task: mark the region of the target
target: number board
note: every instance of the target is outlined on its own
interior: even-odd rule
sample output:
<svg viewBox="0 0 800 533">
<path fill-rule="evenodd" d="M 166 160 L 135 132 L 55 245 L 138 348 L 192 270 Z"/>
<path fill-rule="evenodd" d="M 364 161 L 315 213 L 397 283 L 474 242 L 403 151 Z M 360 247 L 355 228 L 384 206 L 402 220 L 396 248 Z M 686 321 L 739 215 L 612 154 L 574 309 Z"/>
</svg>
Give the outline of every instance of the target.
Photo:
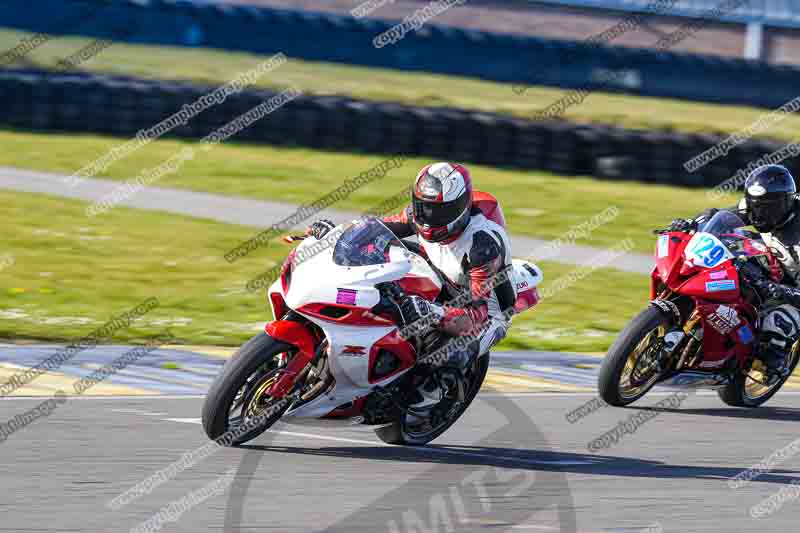
<svg viewBox="0 0 800 533">
<path fill-rule="evenodd" d="M 717 237 L 711 234 L 702 232 L 694 235 L 686 247 L 685 256 L 697 266 L 712 268 L 729 259 L 735 257 Z"/>
</svg>

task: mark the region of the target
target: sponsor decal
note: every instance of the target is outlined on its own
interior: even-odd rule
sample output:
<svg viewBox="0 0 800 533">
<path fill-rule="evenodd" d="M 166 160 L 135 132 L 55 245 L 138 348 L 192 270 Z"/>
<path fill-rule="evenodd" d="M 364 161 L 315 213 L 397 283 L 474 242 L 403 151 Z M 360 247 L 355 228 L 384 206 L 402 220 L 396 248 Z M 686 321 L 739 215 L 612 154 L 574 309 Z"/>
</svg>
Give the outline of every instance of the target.
<svg viewBox="0 0 800 533">
<path fill-rule="evenodd" d="M 726 270 L 723 270 L 719 271 L 709 272 L 709 278 L 713 280 L 725 279 L 729 276 Z"/>
<path fill-rule="evenodd" d="M 669 252 L 669 235 L 662 235 L 658 237 L 657 246 L 657 257 L 660 258 L 667 257 Z"/>
<path fill-rule="evenodd" d="M 337 289 L 336 303 L 346 305 L 356 305 L 358 291 L 351 289 L 341 289 Z"/>
<path fill-rule="evenodd" d="M 739 338 L 742 343 L 748 344 L 752 342 L 754 338 L 753 333 L 749 326 L 745 325 L 739 329 L 737 333 L 738 333 Z"/>
<path fill-rule="evenodd" d="M 528 282 L 526 281 L 521 281 L 523 282 L 518 283 L 516 288 L 517 290 L 518 291 L 525 288 L 529 286 Z"/>
<path fill-rule="evenodd" d="M 717 292 L 731 290 L 736 290 L 736 284 L 735 280 L 721 280 L 719 281 L 705 282 L 705 288 L 706 292 Z"/>
<path fill-rule="evenodd" d="M 759 184 L 755 184 L 748 188 L 748 193 L 752 196 L 763 196 L 767 192 L 765 188 Z"/>
<path fill-rule="evenodd" d="M 722 334 L 726 335 L 742 322 L 737 312 L 734 308 L 724 305 L 720 305 L 715 311 L 715 312 L 707 316 L 706 320 L 710 324 L 718 331 Z"/>
<path fill-rule="evenodd" d="M 363 346 L 350 345 L 346 345 L 342 351 L 340 355 L 347 356 L 361 356 L 366 354 L 365 349 L 367 349 Z"/>
</svg>

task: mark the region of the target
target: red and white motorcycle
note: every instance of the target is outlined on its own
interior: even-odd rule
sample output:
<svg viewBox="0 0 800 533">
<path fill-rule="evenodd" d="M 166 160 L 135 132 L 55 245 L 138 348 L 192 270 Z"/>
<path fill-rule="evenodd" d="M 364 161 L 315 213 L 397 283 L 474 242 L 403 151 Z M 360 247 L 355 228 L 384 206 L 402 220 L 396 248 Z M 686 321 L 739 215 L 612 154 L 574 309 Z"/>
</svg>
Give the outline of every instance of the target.
<svg viewBox="0 0 800 533">
<path fill-rule="evenodd" d="M 336 418 L 376 426 L 375 432 L 386 443 L 419 445 L 430 442 L 449 428 L 467 408 L 479 390 L 488 369 L 489 353 L 474 357 L 466 370 L 428 364 L 425 356 L 453 341 L 434 330 L 408 335 L 396 302 L 404 293 L 419 295 L 431 301 L 445 301 L 455 297 L 454 286 L 426 260 L 417 244 L 397 238 L 378 218 L 364 218 L 334 229 L 324 240 L 306 239 L 286 258 L 280 278 L 267 291 L 276 320 L 267 324 L 264 331 L 243 345 L 225 365 L 208 391 L 201 417 L 207 436 L 225 445 L 240 444 L 255 438 L 281 418 Z M 532 264 L 515 259 L 508 273 L 517 290 L 516 314 L 534 306 L 538 301 L 537 285 L 543 280 L 541 269 Z M 425 385 L 425 401 L 419 401 L 419 388 Z"/>
</svg>

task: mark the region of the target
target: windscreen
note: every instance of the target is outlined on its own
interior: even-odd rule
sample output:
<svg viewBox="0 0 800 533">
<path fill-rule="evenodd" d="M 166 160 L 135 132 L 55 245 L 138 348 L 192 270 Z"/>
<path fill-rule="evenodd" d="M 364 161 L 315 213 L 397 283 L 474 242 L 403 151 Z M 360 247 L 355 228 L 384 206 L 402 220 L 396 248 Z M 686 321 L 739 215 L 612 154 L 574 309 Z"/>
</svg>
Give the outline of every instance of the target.
<svg viewBox="0 0 800 533">
<path fill-rule="evenodd" d="M 717 236 L 725 234 L 733 234 L 738 229 L 747 225 L 739 216 L 729 211 L 719 211 L 707 222 L 698 228 L 698 232 L 710 233 Z"/>
<path fill-rule="evenodd" d="M 334 263 L 341 266 L 363 266 L 383 264 L 390 261 L 389 253 L 391 246 L 405 247 L 401 241 L 378 219 L 372 217 L 356 221 L 347 227 L 334 248 L 333 257 Z"/>
<path fill-rule="evenodd" d="M 687 244 L 684 254 L 694 265 L 709 268 L 715 268 L 723 262 L 734 257 L 757 255 L 765 252 L 766 248 L 763 244 L 758 234 L 752 233 L 743 229 L 747 224 L 737 214 L 727 211 L 721 211 L 716 214 L 706 223 L 699 227 L 697 232 Z"/>
</svg>

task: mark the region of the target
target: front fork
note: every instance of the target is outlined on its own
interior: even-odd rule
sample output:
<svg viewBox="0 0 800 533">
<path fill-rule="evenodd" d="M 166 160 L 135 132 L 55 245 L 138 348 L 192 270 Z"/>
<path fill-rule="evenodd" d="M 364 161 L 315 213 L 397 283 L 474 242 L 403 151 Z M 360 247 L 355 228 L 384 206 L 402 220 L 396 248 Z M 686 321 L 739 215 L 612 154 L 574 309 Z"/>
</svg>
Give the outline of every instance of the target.
<svg viewBox="0 0 800 533">
<path fill-rule="evenodd" d="M 696 308 L 684 324 L 683 316 L 677 304 L 668 299 L 673 293 L 666 288 L 650 303 L 672 317 L 673 327 L 665 334 L 658 358 L 659 370 L 662 372 L 668 369 L 670 361 L 674 358 L 677 349 L 682 346 L 680 358 L 673 369 L 678 370 L 684 367 L 689 357 L 695 354 L 698 344 L 702 342 L 702 329 L 699 333 L 694 329 L 701 318 Z M 688 338 L 688 342 L 683 342 Z"/>
<path fill-rule="evenodd" d="M 689 339 L 681 353 L 681 355 L 676 365 L 676 370 L 680 370 L 686 366 L 690 355 L 693 359 L 703 340 L 703 330 L 695 328 L 701 319 L 699 312 L 695 309 L 692 314 L 683 326 L 682 331 L 676 333 L 681 333 L 681 339 L 688 337 Z"/>
</svg>

